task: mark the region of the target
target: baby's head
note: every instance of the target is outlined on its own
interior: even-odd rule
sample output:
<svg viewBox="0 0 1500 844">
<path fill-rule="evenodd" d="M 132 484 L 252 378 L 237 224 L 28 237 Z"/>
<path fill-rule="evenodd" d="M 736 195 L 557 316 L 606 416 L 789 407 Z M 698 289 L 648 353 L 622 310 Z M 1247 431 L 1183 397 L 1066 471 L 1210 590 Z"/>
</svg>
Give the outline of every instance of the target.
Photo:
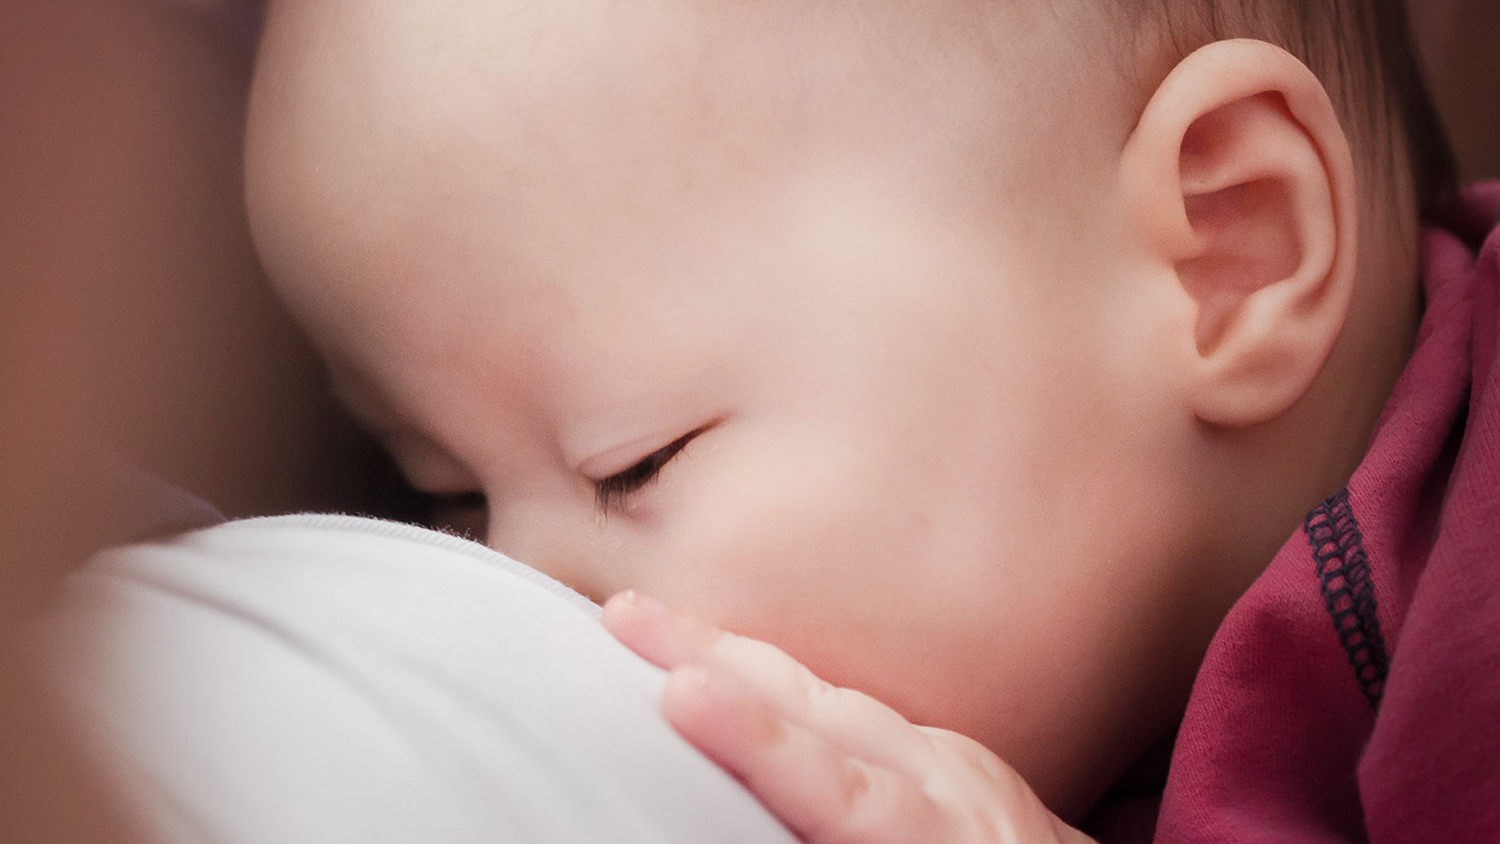
<svg viewBox="0 0 1500 844">
<path fill-rule="evenodd" d="M 1087 0 L 851 2 L 675 0 L 431 0 L 377 3 L 299 0 L 271 6 L 252 107 L 248 160 L 252 221 L 269 270 L 327 358 L 341 392 L 389 445 L 414 485 L 437 494 L 484 494 L 488 543 L 598 599 L 629 586 L 783 647 L 829 680 L 870 691 L 914 720 L 961 730 L 996 748 L 1061 812 L 1076 812 L 1174 718 L 1211 630 L 1307 509 L 1348 475 L 1408 350 L 1419 302 L 1413 275 L 1416 197 L 1402 100 L 1384 94 L 1409 84 L 1370 48 L 1400 26 L 1333 0 L 1341 15 L 1307 19 L 1250 1 L 1184 20 L 1167 0 L 1102 5 Z M 1323 71 L 1332 99 L 1304 64 L 1266 43 L 1214 39 L 1242 33 L 1282 41 Z"/>
</svg>

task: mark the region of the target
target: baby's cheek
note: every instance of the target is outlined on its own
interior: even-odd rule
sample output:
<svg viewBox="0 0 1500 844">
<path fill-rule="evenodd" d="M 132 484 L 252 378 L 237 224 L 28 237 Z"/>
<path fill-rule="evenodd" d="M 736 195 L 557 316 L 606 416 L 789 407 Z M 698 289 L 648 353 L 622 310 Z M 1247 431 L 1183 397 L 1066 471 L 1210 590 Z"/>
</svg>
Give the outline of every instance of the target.
<svg viewBox="0 0 1500 844">
<path fill-rule="evenodd" d="M 889 610 L 912 585 L 905 581 L 922 567 L 897 564 L 905 544 L 894 537 L 921 533 L 920 519 L 885 497 L 861 495 L 860 474 L 843 468 L 823 454 L 797 460 L 793 454 L 744 466 L 726 493 L 702 496 L 683 503 L 682 519 L 673 526 L 665 551 L 655 561 L 643 558 L 640 589 L 676 607 L 705 616 L 726 629 L 776 644 L 829 680 L 846 685 L 867 686 L 899 618 Z"/>
<path fill-rule="evenodd" d="M 852 484 L 836 457 L 811 445 L 785 444 L 786 438 L 746 436 L 730 438 L 703 457 L 702 470 L 674 501 L 672 518 L 664 527 L 664 545 L 683 562 L 682 571 L 672 573 L 692 598 L 722 600 L 727 607 L 769 608 L 782 603 L 819 605 L 828 580 L 849 567 L 859 529 L 854 498 L 847 494 Z"/>
</svg>

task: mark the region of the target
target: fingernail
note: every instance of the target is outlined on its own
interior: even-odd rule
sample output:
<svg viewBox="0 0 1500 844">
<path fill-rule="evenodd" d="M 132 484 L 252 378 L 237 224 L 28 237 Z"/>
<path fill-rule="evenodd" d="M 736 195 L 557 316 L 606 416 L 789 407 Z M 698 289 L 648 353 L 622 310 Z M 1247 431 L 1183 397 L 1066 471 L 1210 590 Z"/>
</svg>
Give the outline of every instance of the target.
<svg viewBox="0 0 1500 844">
<path fill-rule="evenodd" d="M 666 611 L 665 605 L 655 599 L 632 590 L 627 590 L 622 596 L 624 601 L 634 609 L 640 612 L 653 615 L 663 615 Z"/>
</svg>

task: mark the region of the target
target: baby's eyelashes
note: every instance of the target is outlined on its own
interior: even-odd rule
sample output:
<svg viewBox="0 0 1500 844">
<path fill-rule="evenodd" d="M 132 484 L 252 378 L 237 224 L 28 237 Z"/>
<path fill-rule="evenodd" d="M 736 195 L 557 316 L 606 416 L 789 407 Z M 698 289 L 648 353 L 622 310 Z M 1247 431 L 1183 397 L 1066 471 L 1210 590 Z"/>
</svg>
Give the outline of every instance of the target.
<svg viewBox="0 0 1500 844">
<path fill-rule="evenodd" d="M 705 430 L 701 427 L 681 437 L 643 458 L 625 470 L 596 481 L 596 506 L 600 513 L 606 515 L 618 509 L 630 496 L 657 479 L 663 468 L 686 447 L 689 442 Z"/>
</svg>

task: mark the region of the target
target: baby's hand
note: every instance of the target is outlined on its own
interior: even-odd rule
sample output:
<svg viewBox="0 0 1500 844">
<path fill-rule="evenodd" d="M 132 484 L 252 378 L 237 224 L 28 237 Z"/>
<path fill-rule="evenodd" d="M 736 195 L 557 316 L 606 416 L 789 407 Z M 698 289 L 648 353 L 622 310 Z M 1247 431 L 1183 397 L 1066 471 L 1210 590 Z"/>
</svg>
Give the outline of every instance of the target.
<svg viewBox="0 0 1500 844">
<path fill-rule="evenodd" d="M 704 621 L 670 610 L 650 598 L 626 592 L 609 599 L 604 608 L 603 624 L 615 636 L 646 659 L 670 671 L 663 702 L 664 715 L 679 733 L 748 787 L 768 809 L 808 844 L 891 842 L 1084 842 L 1090 840 L 1051 814 L 1017 773 L 981 744 L 951 731 L 916 726 L 868 695 L 828 684 L 770 644 L 723 632 Z"/>
</svg>

